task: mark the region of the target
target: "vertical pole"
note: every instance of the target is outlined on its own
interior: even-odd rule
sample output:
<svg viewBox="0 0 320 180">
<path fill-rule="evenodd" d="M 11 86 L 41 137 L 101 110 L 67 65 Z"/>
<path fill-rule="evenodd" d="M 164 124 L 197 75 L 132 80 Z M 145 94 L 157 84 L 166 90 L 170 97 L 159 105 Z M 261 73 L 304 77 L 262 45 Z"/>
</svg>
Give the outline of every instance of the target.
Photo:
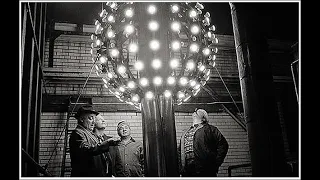
<svg viewBox="0 0 320 180">
<path fill-rule="evenodd" d="M 163 148 L 164 141 L 163 136 L 161 117 L 159 107 L 159 101 L 157 96 L 153 99 L 149 100 L 143 98 L 141 103 L 142 109 L 142 116 L 143 138 L 144 149 L 145 161 L 145 177 L 159 177 L 164 176 L 165 172 L 165 158 Z"/>
<path fill-rule="evenodd" d="M 155 93 L 155 98 L 148 100 L 143 97 L 141 102 L 142 110 L 142 120 L 145 163 L 145 177 L 171 177 L 178 176 L 178 168 L 175 123 L 172 99 L 165 99 L 157 93 L 162 93 L 163 90 L 161 86 L 157 87 L 151 87 L 149 89 Z M 151 15 L 147 13 L 147 7 L 150 3 L 142 2 L 144 3 L 137 3 L 135 8 L 136 8 L 139 35 L 138 39 L 139 43 L 139 51 L 138 58 L 144 61 L 146 65 L 150 66 L 152 58 L 159 57 L 162 61 L 163 66 L 160 72 L 151 68 L 147 68 L 143 71 L 141 71 L 140 77 L 147 77 L 151 79 L 157 75 L 164 77 L 168 76 L 170 70 L 168 66 L 169 56 L 167 33 L 169 30 L 168 20 L 169 21 L 168 11 L 169 11 L 167 3 L 152 3 L 157 5 L 158 11 L 156 15 Z M 150 39 L 156 39 L 161 42 L 161 46 L 158 52 L 152 52 L 148 46 Z M 160 26 L 159 30 L 156 32 L 151 32 L 147 29 L 148 23 L 151 19 L 159 22 Z"/>
<path fill-rule="evenodd" d="M 240 83 L 244 109 L 244 114 L 247 127 L 249 146 L 251 156 L 252 172 L 252 176 L 259 177 L 286 176 L 286 172 L 284 154 L 284 149 L 280 123 L 277 111 L 272 74 L 268 57 L 268 48 L 266 39 L 263 37 L 260 23 L 263 23 L 263 19 L 256 13 L 259 9 L 248 3 L 230 3 L 231 12 L 237 57 L 239 72 Z"/>
<path fill-rule="evenodd" d="M 165 177 L 175 177 L 179 176 L 178 162 L 177 147 L 176 132 L 175 125 L 175 121 L 173 105 L 173 101 L 172 97 L 168 98 L 166 98 L 162 96 L 160 96 L 159 100 L 160 106 L 160 110 L 162 118 L 161 118 L 163 126 L 163 136 L 162 138 L 164 142 L 163 149 L 165 157 L 166 166 L 165 167 L 166 171 L 165 173 Z"/>
</svg>

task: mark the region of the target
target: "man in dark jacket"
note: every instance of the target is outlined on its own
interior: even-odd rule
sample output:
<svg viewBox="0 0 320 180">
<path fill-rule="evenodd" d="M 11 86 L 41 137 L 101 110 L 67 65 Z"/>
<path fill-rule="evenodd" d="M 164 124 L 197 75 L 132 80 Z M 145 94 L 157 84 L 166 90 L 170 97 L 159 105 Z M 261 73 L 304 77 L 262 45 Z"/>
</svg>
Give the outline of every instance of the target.
<svg viewBox="0 0 320 180">
<path fill-rule="evenodd" d="M 228 144 L 225 138 L 219 130 L 215 126 L 208 124 L 208 115 L 206 111 L 202 109 L 196 109 L 192 116 L 193 120 L 193 124 L 188 130 L 184 132 L 180 140 L 180 144 L 178 149 L 180 156 L 180 164 L 179 162 L 180 172 L 181 176 L 188 177 L 216 177 L 219 168 L 223 162 L 228 150 Z"/>
<path fill-rule="evenodd" d="M 104 154 L 107 160 L 107 162 L 108 176 L 119 176 L 123 177 L 124 176 L 122 162 L 121 164 L 121 159 L 119 151 L 116 145 L 117 144 L 110 144 L 109 149 L 109 151 L 105 153 Z M 98 114 L 96 117 L 94 130 L 93 131 L 95 135 L 96 135 L 100 142 L 102 142 L 106 140 L 114 139 L 115 140 L 114 142 L 121 140 L 118 138 L 116 139 L 111 136 L 106 135 L 105 132 L 106 124 L 105 120 L 101 114 Z"/>
<path fill-rule="evenodd" d="M 109 150 L 109 141 L 105 141 L 100 143 L 96 136 L 93 134 L 94 122 L 96 115 L 100 113 L 93 110 L 92 106 L 83 106 L 79 108 L 75 116 L 78 121 L 78 124 L 71 134 L 69 141 L 71 164 L 72 169 L 71 174 L 72 177 L 102 177 L 107 176 L 106 158 L 102 154 Z"/>
</svg>

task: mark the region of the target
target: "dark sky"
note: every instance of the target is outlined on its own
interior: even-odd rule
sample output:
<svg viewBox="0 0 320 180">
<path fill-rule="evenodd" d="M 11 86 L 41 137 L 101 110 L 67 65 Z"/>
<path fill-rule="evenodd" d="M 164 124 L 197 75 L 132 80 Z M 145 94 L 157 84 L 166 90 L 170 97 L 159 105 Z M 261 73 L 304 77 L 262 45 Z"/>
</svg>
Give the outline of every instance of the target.
<svg viewBox="0 0 320 180">
<path fill-rule="evenodd" d="M 263 28 L 267 37 L 269 38 L 283 40 L 298 41 L 299 35 L 299 6 L 298 2 L 280 2 L 282 3 L 274 2 L 265 3 L 257 2 L 250 2 L 246 4 L 249 4 L 253 6 L 253 10 L 260 14 L 261 22 L 263 22 Z M 98 15 L 101 11 L 101 2 L 50 2 L 48 5 L 48 18 L 53 19 L 58 22 L 64 22 L 84 24 L 93 24 Z M 230 7 L 227 2 L 213 3 L 215 2 L 206 2 L 204 12 L 208 11 L 211 15 L 212 24 L 213 24 L 217 27 L 216 33 L 219 34 L 233 35 L 233 33 Z"/>
</svg>

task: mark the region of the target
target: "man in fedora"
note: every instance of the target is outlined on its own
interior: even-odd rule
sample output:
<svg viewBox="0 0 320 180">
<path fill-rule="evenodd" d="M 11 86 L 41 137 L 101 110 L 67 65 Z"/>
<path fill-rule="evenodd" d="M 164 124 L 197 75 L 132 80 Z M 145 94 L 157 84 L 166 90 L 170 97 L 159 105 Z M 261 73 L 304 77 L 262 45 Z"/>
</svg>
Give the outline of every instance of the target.
<svg viewBox="0 0 320 180">
<path fill-rule="evenodd" d="M 107 160 L 104 155 L 105 152 L 109 151 L 109 146 L 112 140 L 107 140 L 99 143 L 99 141 L 92 131 L 93 131 L 95 119 L 99 113 L 95 111 L 91 105 L 87 105 L 80 107 L 74 117 L 77 119 L 78 124 L 71 134 L 69 141 L 71 164 L 72 169 L 71 174 L 72 177 L 101 177 L 108 176 L 107 171 L 106 162 Z"/>
</svg>

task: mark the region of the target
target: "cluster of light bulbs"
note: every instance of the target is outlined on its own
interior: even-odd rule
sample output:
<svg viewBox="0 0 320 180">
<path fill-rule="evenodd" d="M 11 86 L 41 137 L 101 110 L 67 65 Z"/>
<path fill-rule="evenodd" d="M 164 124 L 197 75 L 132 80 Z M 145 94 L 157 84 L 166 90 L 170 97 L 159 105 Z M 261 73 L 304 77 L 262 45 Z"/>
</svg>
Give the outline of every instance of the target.
<svg viewBox="0 0 320 180">
<path fill-rule="evenodd" d="M 152 68 L 156 71 L 160 71 L 163 66 L 163 60 L 159 57 L 155 57 L 149 62 L 139 59 L 138 55 L 139 49 L 139 44 L 137 36 L 143 32 L 138 32 L 136 25 L 140 23 L 134 18 L 136 6 L 145 6 L 147 14 L 151 16 L 157 15 L 158 11 L 157 3 L 153 3 L 141 2 L 137 3 L 129 2 L 107 2 L 105 7 L 100 14 L 100 20 L 96 20 L 95 25 L 95 33 L 91 35 L 92 42 L 91 47 L 91 52 L 96 69 L 97 75 L 102 78 L 105 87 L 121 101 L 135 106 L 140 109 L 140 103 L 142 98 L 151 99 L 161 94 L 165 97 L 172 97 L 178 105 L 189 100 L 192 96 L 196 96 L 208 80 L 210 76 L 210 67 L 215 66 L 215 62 L 217 51 L 216 44 L 219 42 L 214 33 L 216 27 L 210 23 L 210 12 L 202 13 L 204 6 L 200 3 L 183 3 L 167 2 L 165 3 L 169 10 L 169 31 L 176 36 L 168 45 L 169 50 L 172 55 L 169 60 L 169 65 L 171 73 L 166 77 L 155 74 L 154 77 L 144 77 L 139 74 L 147 68 Z M 149 50 L 155 53 L 165 47 L 158 39 L 149 39 Z M 157 32 L 161 26 L 158 22 L 152 18 L 147 24 L 145 31 Z"/>
</svg>

